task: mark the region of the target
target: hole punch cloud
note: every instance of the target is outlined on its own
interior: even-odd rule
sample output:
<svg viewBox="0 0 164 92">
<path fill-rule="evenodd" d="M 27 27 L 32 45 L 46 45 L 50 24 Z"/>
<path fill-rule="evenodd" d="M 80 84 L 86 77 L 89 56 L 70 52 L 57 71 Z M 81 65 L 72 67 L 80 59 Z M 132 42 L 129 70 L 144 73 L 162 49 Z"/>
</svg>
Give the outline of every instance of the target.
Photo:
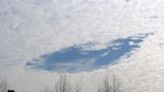
<svg viewBox="0 0 164 92">
<path fill-rule="evenodd" d="M 92 43 L 89 43 L 81 45 L 72 46 L 72 47 L 65 48 L 56 52 L 51 53 L 43 55 L 37 59 L 34 59 L 26 63 L 26 66 L 31 68 L 34 69 L 39 69 L 47 71 L 64 72 L 73 72 L 88 71 L 101 68 L 108 65 L 113 63 L 120 59 L 122 56 L 126 55 L 130 53 L 129 57 L 132 53 L 129 52 L 132 52 L 134 49 L 139 48 L 140 48 L 140 43 L 142 43 L 147 36 L 154 34 L 152 33 L 148 33 L 146 34 L 140 34 L 133 36 L 118 39 L 111 42 L 109 44 L 106 48 L 98 50 L 85 50 L 81 47 L 93 46 L 96 44 Z"/>
</svg>

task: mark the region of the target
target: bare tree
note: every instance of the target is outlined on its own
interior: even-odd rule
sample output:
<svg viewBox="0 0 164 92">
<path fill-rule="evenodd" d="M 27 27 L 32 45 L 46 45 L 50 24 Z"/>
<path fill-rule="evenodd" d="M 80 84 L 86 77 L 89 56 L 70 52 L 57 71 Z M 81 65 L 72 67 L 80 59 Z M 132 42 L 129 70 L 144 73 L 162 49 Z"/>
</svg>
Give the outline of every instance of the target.
<svg viewBox="0 0 164 92">
<path fill-rule="evenodd" d="M 116 76 L 113 76 L 112 79 L 113 84 L 112 82 L 112 89 L 111 87 L 112 92 L 122 92 L 121 89 L 121 84 L 119 80 Z"/>
<path fill-rule="evenodd" d="M 103 79 L 101 86 L 99 86 L 98 91 L 99 92 L 112 92 L 110 91 L 111 89 L 111 85 L 109 84 L 109 80 L 107 76 Z"/>
<path fill-rule="evenodd" d="M 101 86 L 99 86 L 98 91 L 99 92 L 122 92 L 120 88 L 120 83 L 116 76 L 113 76 L 111 81 L 110 83 L 109 79 L 107 75 L 103 80 Z"/>
<path fill-rule="evenodd" d="M 71 85 L 71 83 L 66 74 L 59 74 L 59 77 L 55 84 L 55 85 L 54 89 L 52 89 L 48 87 L 46 87 L 39 92 L 81 92 L 81 86 L 78 84 L 77 84 L 74 86 Z"/>
<path fill-rule="evenodd" d="M 76 84 L 74 88 L 74 92 L 81 92 L 81 86 L 78 84 Z"/>
<path fill-rule="evenodd" d="M 72 91 L 72 87 L 70 82 L 66 74 L 61 74 L 60 73 L 59 78 L 56 83 L 55 86 L 55 92 L 71 92 Z"/>
<path fill-rule="evenodd" d="M 7 92 L 8 86 L 8 84 L 6 80 L 0 75 L 0 92 Z"/>
</svg>

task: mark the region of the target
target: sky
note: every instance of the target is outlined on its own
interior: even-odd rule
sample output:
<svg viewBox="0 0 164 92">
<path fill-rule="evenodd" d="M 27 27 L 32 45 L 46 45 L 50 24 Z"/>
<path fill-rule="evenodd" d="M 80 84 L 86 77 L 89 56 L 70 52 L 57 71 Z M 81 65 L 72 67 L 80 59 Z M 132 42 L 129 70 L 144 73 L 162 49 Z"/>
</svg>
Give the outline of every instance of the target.
<svg viewBox="0 0 164 92">
<path fill-rule="evenodd" d="M 79 82 L 84 87 L 83 91 L 85 92 L 96 91 L 92 88 L 97 85 L 99 80 L 106 74 L 116 74 L 125 85 L 123 85 L 123 89 L 128 92 L 134 91 L 135 92 L 163 92 L 164 76 L 163 70 L 164 62 L 163 64 L 164 56 L 163 58 L 164 50 L 164 30 L 163 32 L 164 24 L 163 20 L 164 18 L 164 1 L 160 0 L 156 1 L 152 0 L 13 0 L 0 0 L 0 59 L 0 72 L 4 77 L 8 79 L 11 88 L 16 90 L 17 92 L 21 92 L 22 90 L 34 92 L 39 92 L 39 90 L 45 86 L 51 86 L 57 78 L 56 76 L 58 72 L 62 72 L 69 73 L 71 79 Z"/>
<path fill-rule="evenodd" d="M 74 72 L 87 71 L 104 67 L 109 64 L 115 63 L 115 61 L 119 60 L 119 58 L 125 55 L 126 55 L 129 57 L 134 53 L 130 53 L 132 51 L 137 48 L 140 48 L 139 43 L 143 42 L 144 38 L 148 37 L 148 36 L 153 34 L 151 33 L 147 33 L 149 34 L 142 34 L 135 36 L 119 39 L 115 40 L 108 44 L 112 44 L 110 47 L 110 45 L 107 47 L 103 49 L 96 49 L 93 47 L 97 44 L 92 43 L 88 43 L 83 45 L 68 47 L 53 53 L 43 55 L 38 59 L 34 59 L 26 63 L 26 66 L 30 66 L 34 69 L 38 68 L 41 69 L 48 71 L 67 72 Z M 127 55 L 128 53 L 130 55 Z"/>
</svg>

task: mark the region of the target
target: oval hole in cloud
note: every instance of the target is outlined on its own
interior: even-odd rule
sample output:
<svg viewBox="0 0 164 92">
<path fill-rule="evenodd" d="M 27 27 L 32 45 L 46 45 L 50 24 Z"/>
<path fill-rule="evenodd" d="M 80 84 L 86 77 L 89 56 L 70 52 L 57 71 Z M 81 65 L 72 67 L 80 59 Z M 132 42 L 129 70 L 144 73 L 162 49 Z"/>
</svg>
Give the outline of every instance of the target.
<svg viewBox="0 0 164 92">
<path fill-rule="evenodd" d="M 124 38 L 122 38 L 112 41 L 106 48 L 98 50 L 84 50 L 80 47 L 88 47 L 84 45 L 88 45 L 91 46 L 95 44 L 89 43 L 82 45 L 65 48 L 56 52 L 43 55 L 37 59 L 33 59 L 33 60 L 27 62 L 26 65 L 27 66 L 33 69 L 39 69 L 47 71 L 64 72 L 74 72 L 89 71 L 107 66 L 110 64 L 117 62 L 121 57 L 128 54 L 135 49 L 140 47 L 139 43 L 140 44 L 147 36 L 154 34 L 152 33 L 149 33 L 145 34 L 139 34 L 137 35 Z M 128 56 L 130 56 L 129 54 Z M 110 45 L 111 44 L 113 45 Z"/>
</svg>

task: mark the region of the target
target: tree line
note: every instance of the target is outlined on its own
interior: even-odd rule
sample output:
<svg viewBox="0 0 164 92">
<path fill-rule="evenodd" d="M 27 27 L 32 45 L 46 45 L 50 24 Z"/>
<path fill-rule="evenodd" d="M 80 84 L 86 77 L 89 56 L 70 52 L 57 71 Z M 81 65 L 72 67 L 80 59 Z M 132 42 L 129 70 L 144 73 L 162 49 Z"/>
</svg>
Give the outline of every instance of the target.
<svg viewBox="0 0 164 92">
<path fill-rule="evenodd" d="M 44 88 L 39 91 L 41 92 L 82 92 L 82 88 L 80 84 L 71 84 L 70 80 L 69 80 L 67 75 L 65 74 L 59 74 L 59 77 L 55 84 L 53 88 L 48 87 L 44 87 Z M 119 79 L 114 75 L 113 74 L 112 78 L 108 79 L 110 78 L 107 76 L 104 77 L 101 82 L 97 88 L 97 92 L 124 92 L 121 89 L 121 84 Z M 9 88 L 8 83 L 0 74 L 0 92 L 8 92 Z"/>
</svg>

